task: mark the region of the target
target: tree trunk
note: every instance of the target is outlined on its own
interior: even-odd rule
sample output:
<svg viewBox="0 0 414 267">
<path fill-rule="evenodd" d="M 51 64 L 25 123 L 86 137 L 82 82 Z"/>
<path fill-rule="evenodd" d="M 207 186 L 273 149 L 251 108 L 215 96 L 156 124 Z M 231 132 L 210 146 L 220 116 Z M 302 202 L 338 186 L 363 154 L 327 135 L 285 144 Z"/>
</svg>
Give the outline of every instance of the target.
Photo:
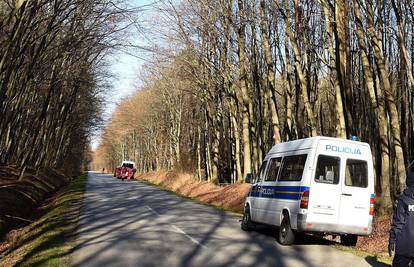
<svg viewBox="0 0 414 267">
<path fill-rule="evenodd" d="M 374 109 L 377 119 L 378 131 L 380 139 L 380 152 L 381 156 L 380 163 L 381 168 L 380 175 L 381 176 L 380 183 L 381 191 L 379 203 L 379 210 L 380 214 L 385 214 L 389 212 L 392 204 L 390 185 L 391 180 L 390 177 L 390 160 L 388 134 L 388 125 L 385 104 L 385 99 L 384 99 L 381 87 L 375 88 L 374 77 L 370 65 L 367 52 L 367 48 L 365 42 L 364 30 L 361 17 L 360 7 L 358 1 L 354 1 L 355 8 L 356 26 L 357 26 L 356 31 L 358 42 L 361 53 L 361 58 L 366 87 L 369 93 L 371 105 Z"/>
<path fill-rule="evenodd" d="M 266 5 L 264 0 L 260 0 L 260 14 L 261 22 L 260 20 L 261 34 L 262 44 L 265 56 L 267 68 L 267 85 L 270 87 L 265 89 L 266 98 L 272 100 L 270 105 L 272 126 L 273 130 L 273 143 L 277 144 L 281 142 L 281 138 L 279 118 L 277 110 L 276 93 L 276 88 L 275 75 L 273 63 L 273 57 L 272 55 L 268 33 L 268 21 L 266 13 Z"/>
<path fill-rule="evenodd" d="M 343 110 L 341 113 L 344 117 L 346 124 L 345 130 L 351 130 L 353 134 L 354 130 L 352 112 L 352 97 L 350 77 L 349 62 L 349 45 L 347 41 L 349 36 L 348 23 L 349 16 L 348 15 L 348 6 L 346 0 L 335 0 L 335 22 L 334 27 L 336 50 L 336 61 L 335 59 L 337 77 L 340 86 L 341 100 L 344 104 L 338 102 L 342 106 Z M 338 100 L 339 96 L 336 96 L 337 102 Z M 336 109 L 339 110 L 339 107 Z"/>
<path fill-rule="evenodd" d="M 333 40 L 332 20 L 331 22 L 332 17 L 329 11 L 329 3 L 325 2 L 328 0 L 322 0 L 323 7 L 325 18 L 328 47 L 330 62 L 329 68 L 331 72 L 335 90 L 336 106 L 336 113 L 338 122 L 336 127 L 336 131 L 337 137 L 346 139 L 347 135 L 343 103 L 339 78 L 337 78 L 341 76 L 341 71 L 336 67 L 337 63 L 336 62 L 341 60 L 341 57 L 335 57 L 335 54 Z M 339 63 L 339 65 L 343 65 L 343 63 Z M 344 46 L 342 44 L 340 47 Z"/>
<path fill-rule="evenodd" d="M 239 45 L 238 48 L 240 75 L 239 80 L 240 84 L 240 88 L 243 101 L 242 118 L 243 161 L 243 174 L 244 178 L 248 173 L 251 173 L 251 149 L 249 117 L 249 106 L 251 101 L 248 90 L 247 81 L 247 60 L 245 54 L 246 41 L 245 40 L 245 16 L 244 5 L 243 0 L 238 0 L 238 4 L 240 19 L 240 25 L 237 32 L 237 36 Z"/>
<path fill-rule="evenodd" d="M 399 195 L 405 187 L 405 180 L 406 176 L 404 155 L 401 142 L 400 128 L 397 108 L 394 95 L 388 75 L 390 71 L 384 58 L 385 58 L 381 50 L 382 46 L 382 39 L 381 34 L 376 33 L 374 22 L 373 5 L 372 0 L 367 0 L 367 30 L 373 49 L 375 59 L 377 63 L 378 71 L 381 78 L 384 89 L 385 98 L 387 105 L 393 144 L 395 152 L 397 171 L 397 195 Z"/>
<path fill-rule="evenodd" d="M 310 127 L 310 132 L 311 136 L 317 136 L 317 124 L 311 104 L 309 100 L 309 96 L 307 90 L 307 84 L 305 76 L 303 72 L 303 69 L 301 61 L 302 57 L 301 56 L 301 52 L 298 43 L 297 44 L 298 39 L 292 31 L 292 27 L 290 21 L 290 9 L 287 0 L 285 0 L 285 4 L 286 14 L 278 1 L 276 1 L 279 10 L 284 18 L 285 24 L 285 30 L 288 37 L 293 48 L 294 56 L 296 71 L 298 77 L 299 83 L 301 90 L 301 98 L 304 104 L 308 119 Z"/>
</svg>

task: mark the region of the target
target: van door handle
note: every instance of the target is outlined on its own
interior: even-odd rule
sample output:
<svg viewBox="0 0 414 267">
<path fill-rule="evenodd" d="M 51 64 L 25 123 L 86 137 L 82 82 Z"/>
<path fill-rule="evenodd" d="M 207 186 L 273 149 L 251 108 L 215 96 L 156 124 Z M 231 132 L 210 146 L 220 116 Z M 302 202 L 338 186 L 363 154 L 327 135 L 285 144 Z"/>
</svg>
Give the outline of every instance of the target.
<svg viewBox="0 0 414 267">
<path fill-rule="evenodd" d="M 348 193 L 342 193 L 342 195 L 347 196 L 352 196 L 352 194 Z"/>
</svg>

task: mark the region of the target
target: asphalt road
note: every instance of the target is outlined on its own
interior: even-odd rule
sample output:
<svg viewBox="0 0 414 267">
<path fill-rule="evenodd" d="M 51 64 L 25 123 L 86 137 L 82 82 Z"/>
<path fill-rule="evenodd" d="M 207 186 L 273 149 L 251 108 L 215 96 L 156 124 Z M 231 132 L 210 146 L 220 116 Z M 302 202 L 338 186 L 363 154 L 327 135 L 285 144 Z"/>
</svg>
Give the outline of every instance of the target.
<svg viewBox="0 0 414 267">
<path fill-rule="evenodd" d="M 240 228 L 239 217 L 194 202 L 139 182 L 123 182 L 107 175 L 90 172 L 86 192 L 80 227 L 78 231 L 77 245 L 72 255 L 72 266 L 96 266 L 100 267 L 111 266 L 158 266 L 256 266 L 347 266 L 377 266 L 368 259 L 361 258 L 349 253 L 340 251 L 330 246 L 324 241 L 308 237 L 289 247 L 280 246 L 274 239 L 275 230 L 265 228 L 256 232 L 243 232 Z"/>
</svg>

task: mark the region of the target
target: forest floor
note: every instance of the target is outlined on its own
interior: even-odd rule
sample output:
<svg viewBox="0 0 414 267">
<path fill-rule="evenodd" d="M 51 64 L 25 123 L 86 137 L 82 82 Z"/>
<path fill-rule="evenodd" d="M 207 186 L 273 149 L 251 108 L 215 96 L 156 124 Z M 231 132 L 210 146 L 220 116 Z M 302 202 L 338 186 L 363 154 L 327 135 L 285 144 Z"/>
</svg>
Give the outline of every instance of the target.
<svg viewBox="0 0 414 267">
<path fill-rule="evenodd" d="M 68 264 L 70 251 L 73 245 L 73 234 L 78 223 L 83 195 L 87 179 L 87 174 L 83 174 L 80 178 L 75 179 L 67 186 L 49 198 L 33 213 L 31 218 L 32 222 L 28 225 L 12 230 L 0 240 L 0 267 L 19 266 L 67 266 Z"/>
<path fill-rule="evenodd" d="M 196 180 L 193 175 L 187 173 L 171 172 L 151 172 L 137 176 L 138 180 L 145 181 L 175 193 L 181 196 L 190 198 L 198 202 L 216 207 L 220 209 L 237 213 L 241 216 L 245 198 L 250 188 L 250 184 L 232 184 L 224 186 L 219 186 L 205 181 L 201 182 Z M 387 254 L 388 240 L 391 218 L 387 216 L 375 218 L 373 235 L 366 237 L 360 237 L 356 247 L 352 248 L 341 246 L 339 242 L 339 237 L 333 238 L 329 236 L 325 238 L 338 242 L 335 246 L 339 249 L 347 251 L 365 257 L 369 257 L 377 261 L 390 264 L 392 259 Z"/>
</svg>

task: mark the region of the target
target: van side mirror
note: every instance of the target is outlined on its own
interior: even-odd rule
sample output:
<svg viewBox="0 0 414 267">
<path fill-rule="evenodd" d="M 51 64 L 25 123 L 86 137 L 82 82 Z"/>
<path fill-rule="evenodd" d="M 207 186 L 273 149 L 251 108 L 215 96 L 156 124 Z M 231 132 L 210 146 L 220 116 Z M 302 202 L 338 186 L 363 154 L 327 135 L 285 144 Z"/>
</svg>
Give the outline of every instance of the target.
<svg viewBox="0 0 414 267">
<path fill-rule="evenodd" d="M 253 179 L 253 175 L 250 173 L 248 173 L 245 178 L 245 182 L 248 183 L 252 183 Z"/>
</svg>

